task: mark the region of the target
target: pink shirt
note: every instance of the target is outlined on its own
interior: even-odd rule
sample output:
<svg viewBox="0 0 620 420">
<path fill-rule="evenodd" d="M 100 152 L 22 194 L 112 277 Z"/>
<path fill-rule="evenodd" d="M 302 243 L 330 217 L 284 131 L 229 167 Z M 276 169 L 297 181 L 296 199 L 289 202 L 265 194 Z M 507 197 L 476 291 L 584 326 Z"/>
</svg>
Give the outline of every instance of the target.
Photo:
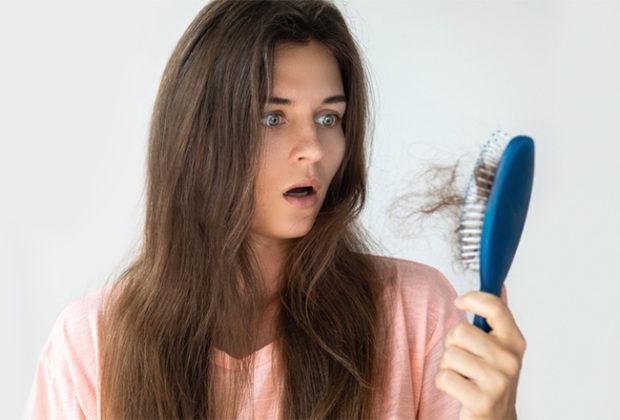
<svg viewBox="0 0 620 420">
<path fill-rule="evenodd" d="M 399 290 L 391 307 L 393 344 L 389 350 L 391 363 L 388 369 L 388 385 L 384 391 L 387 404 L 381 412 L 384 419 L 459 419 L 460 402 L 448 394 L 436 388 L 434 382 L 444 350 L 443 339 L 450 328 L 466 318 L 466 313 L 455 307 L 453 301 L 457 294 L 454 288 L 441 272 L 431 266 L 413 261 L 381 256 L 392 261 L 397 265 Z M 59 314 L 38 358 L 34 380 L 26 406 L 26 419 L 100 419 L 100 408 L 98 383 L 99 373 L 99 346 L 97 340 L 97 318 L 105 287 L 71 301 Z M 256 351 L 253 403 L 244 405 L 240 418 L 251 418 L 253 410 L 256 418 L 276 418 L 278 407 L 276 395 L 278 390 L 277 369 L 272 373 L 272 351 L 275 347 L 273 342 Z M 225 375 L 234 372 L 238 360 L 216 348 L 214 362 Z M 502 298 L 507 305 L 505 286 L 502 290 Z"/>
</svg>

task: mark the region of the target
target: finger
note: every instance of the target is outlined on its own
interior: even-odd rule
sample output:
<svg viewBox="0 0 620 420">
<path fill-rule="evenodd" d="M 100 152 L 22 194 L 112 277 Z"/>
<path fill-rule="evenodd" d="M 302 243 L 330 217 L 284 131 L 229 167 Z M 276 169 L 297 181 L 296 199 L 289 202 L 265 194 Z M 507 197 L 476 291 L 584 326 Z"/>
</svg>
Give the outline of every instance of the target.
<svg viewBox="0 0 620 420">
<path fill-rule="evenodd" d="M 450 346 L 458 346 L 487 361 L 493 361 L 497 360 L 496 355 L 502 350 L 498 339 L 486 333 L 479 328 L 471 324 L 465 319 L 458 324 L 451 328 L 446 335 L 444 341 L 444 345 L 447 349 Z"/>
<path fill-rule="evenodd" d="M 492 330 L 489 334 L 499 337 L 503 341 L 511 345 L 515 345 L 515 336 L 520 334 L 518 327 L 513 317 L 511 312 L 500 298 L 490 293 L 479 291 L 470 291 L 456 299 L 454 303 L 459 308 L 486 318 L 487 323 L 491 326 Z"/>
<path fill-rule="evenodd" d="M 491 368 L 483 359 L 476 355 L 461 347 L 455 346 L 448 346 L 445 350 L 440 363 L 440 369 L 450 369 L 471 380 L 472 380 L 479 385 L 487 370 Z"/>
<path fill-rule="evenodd" d="M 464 407 L 474 407 L 477 402 L 483 397 L 483 394 L 477 385 L 473 382 L 465 378 L 453 370 L 449 369 L 440 370 L 435 379 L 435 386 L 439 389 L 445 392 L 461 402 Z"/>
<path fill-rule="evenodd" d="M 521 368 L 521 358 L 520 354 L 502 344 L 498 338 L 486 333 L 475 326 L 465 321 L 461 322 L 449 330 L 444 339 L 444 345 L 447 349 L 451 347 L 459 347 L 480 358 L 484 363 L 488 367 L 504 373 L 506 376 L 511 377 L 517 375 Z M 484 375 L 477 375 L 476 378 L 486 380 Z M 478 381 L 478 385 L 482 387 L 482 382 Z"/>
</svg>

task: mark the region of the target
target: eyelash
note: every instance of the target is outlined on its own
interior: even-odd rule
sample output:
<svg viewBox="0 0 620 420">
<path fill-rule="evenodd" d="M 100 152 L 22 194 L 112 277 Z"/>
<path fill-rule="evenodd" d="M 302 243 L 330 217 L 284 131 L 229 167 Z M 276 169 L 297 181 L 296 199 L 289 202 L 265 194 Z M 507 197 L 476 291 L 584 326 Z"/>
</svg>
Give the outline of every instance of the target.
<svg viewBox="0 0 620 420">
<path fill-rule="evenodd" d="M 328 113 L 330 114 L 325 114 L 320 117 L 329 116 L 333 116 L 336 118 L 335 122 L 331 125 L 324 126 L 324 127 L 329 128 L 335 127 L 337 124 L 341 119 L 341 118 L 338 114 L 332 113 Z M 264 115 L 262 121 L 265 121 L 266 118 L 271 115 L 276 115 L 282 117 L 282 115 L 278 112 L 271 112 Z M 273 128 L 277 128 L 277 126 L 270 126 L 266 124 L 262 124 L 264 125 L 268 128 L 273 129 Z"/>
</svg>

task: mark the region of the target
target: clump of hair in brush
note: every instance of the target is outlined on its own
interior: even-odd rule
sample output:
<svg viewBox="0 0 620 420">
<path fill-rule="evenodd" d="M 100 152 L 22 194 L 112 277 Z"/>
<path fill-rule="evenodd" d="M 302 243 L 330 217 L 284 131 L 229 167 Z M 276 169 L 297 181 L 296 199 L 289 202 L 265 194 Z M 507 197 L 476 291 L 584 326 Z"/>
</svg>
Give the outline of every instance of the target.
<svg viewBox="0 0 620 420">
<path fill-rule="evenodd" d="M 497 129 L 482 147 L 481 153 L 471 152 L 461 156 L 452 164 L 431 164 L 417 174 L 408 184 L 406 193 L 398 196 L 389 207 L 387 212 L 390 219 L 399 219 L 398 230 L 400 236 L 417 237 L 424 228 L 424 222 L 431 218 L 435 218 L 440 229 L 445 231 L 444 238 L 450 245 L 452 255 L 453 269 L 457 271 L 467 269 L 476 270 L 479 257 L 479 247 L 482 224 L 486 204 L 503 146 L 502 144 L 507 134 Z M 478 154 L 474 164 L 462 165 L 463 160 L 471 162 L 473 153 Z"/>
<path fill-rule="evenodd" d="M 488 200 L 507 137 L 506 133 L 496 130 L 483 146 L 479 157 L 476 162 L 466 189 L 458 227 L 460 255 L 459 259 L 463 266 L 474 271 L 479 271 L 481 233 Z"/>
</svg>

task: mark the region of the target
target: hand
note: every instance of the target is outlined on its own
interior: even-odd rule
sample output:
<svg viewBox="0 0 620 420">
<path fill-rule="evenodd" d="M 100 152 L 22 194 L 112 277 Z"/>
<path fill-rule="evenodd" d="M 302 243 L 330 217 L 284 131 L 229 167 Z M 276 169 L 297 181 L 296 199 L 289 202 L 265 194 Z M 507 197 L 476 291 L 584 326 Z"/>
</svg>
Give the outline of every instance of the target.
<svg viewBox="0 0 620 420">
<path fill-rule="evenodd" d="M 492 329 L 488 334 L 465 320 L 450 329 L 445 337 L 445 350 L 440 365 L 440 370 L 435 379 L 436 386 L 461 402 L 460 420 L 516 420 L 516 393 L 523 355 L 526 348 L 526 342 L 515 322 L 511 312 L 502 299 L 490 293 L 478 291 L 470 291 L 455 300 L 455 305 L 462 310 L 483 316 Z M 502 296 L 506 295 L 502 286 Z"/>
</svg>

